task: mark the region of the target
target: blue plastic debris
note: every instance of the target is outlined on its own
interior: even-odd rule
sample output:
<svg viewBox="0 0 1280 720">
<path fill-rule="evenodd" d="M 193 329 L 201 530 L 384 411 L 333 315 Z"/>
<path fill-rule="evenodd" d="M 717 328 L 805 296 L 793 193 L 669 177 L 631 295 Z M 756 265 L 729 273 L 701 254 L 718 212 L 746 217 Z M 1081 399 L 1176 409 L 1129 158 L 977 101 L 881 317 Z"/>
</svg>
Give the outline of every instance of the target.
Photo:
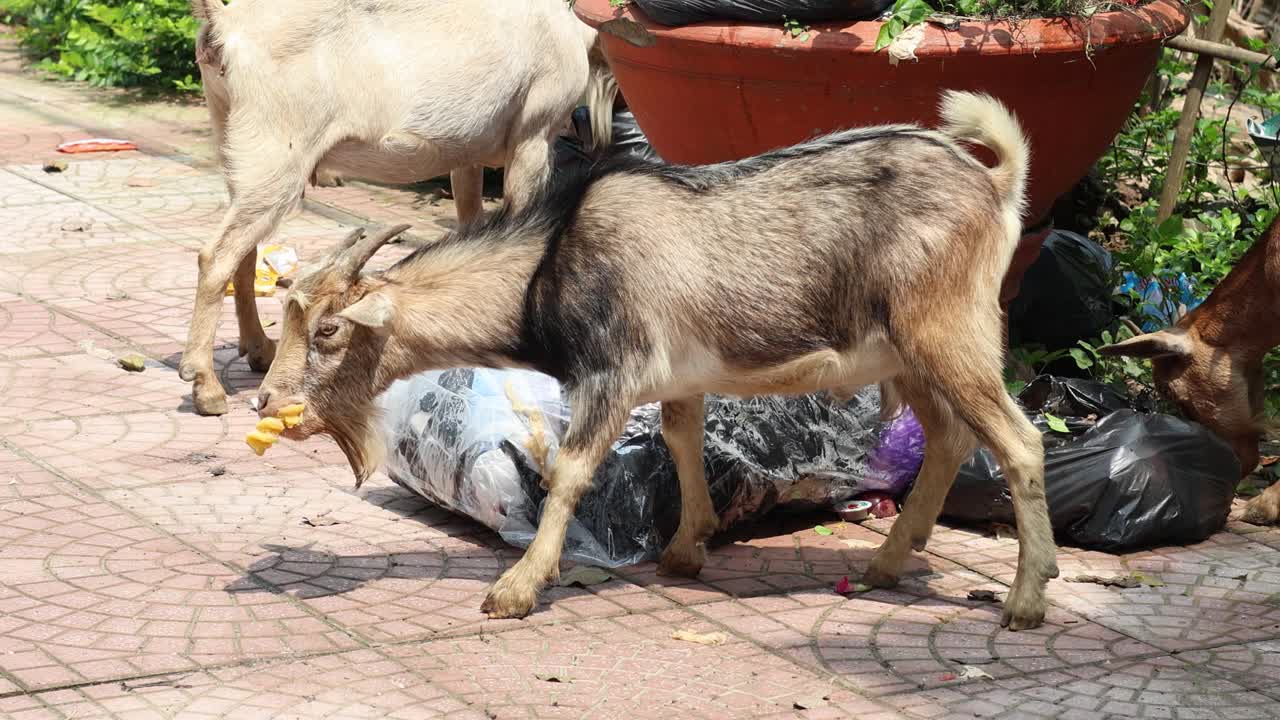
<svg viewBox="0 0 1280 720">
<path fill-rule="evenodd" d="M 1184 272 L 1174 277 L 1170 274 L 1161 279 L 1151 278 L 1140 278 L 1132 271 L 1124 271 L 1122 275 L 1122 282 L 1116 290 L 1116 294 L 1127 297 L 1136 290 L 1140 299 L 1140 303 L 1135 312 L 1143 320 L 1138 324 L 1146 332 L 1152 332 L 1173 324 L 1181 316 L 1197 307 L 1204 300 L 1195 291 L 1194 283 Z M 1166 296 L 1166 292 L 1171 292 L 1170 296 Z"/>
<path fill-rule="evenodd" d="M 1280 147 L 1280 114 L 1266 119 L 1262 124 L 1251 118 L 1246 118 L 1246 128 L 1248 133 L 1262 156 L 1268 163 L 1274 175 L 1280 167 L 1280 152 L 1276 152 Z"/>
</svg>

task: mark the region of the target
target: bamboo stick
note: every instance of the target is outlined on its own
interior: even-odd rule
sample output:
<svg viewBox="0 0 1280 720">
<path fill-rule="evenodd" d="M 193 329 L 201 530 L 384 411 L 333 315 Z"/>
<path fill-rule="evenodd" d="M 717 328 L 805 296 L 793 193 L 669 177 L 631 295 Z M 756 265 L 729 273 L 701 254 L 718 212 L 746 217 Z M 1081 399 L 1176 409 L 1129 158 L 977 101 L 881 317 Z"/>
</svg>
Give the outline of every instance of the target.
<svg viewBox="0 0 1280 720">
<path fill-rule="evenodd" d="M 1156 222 L 1162 222 L 1171 216 L 1181 188 L 1193 133 L 1204 91 L 1210 77 L 1215 58 L 1208 54 L 1200 54 L 1186 92 L 1185 101 L 1176 131 L 1172 150 L 1161 194 Z M 1216 0 L 1212 9 L 1206 35 L 1203 39 L 1216 44 L 1222 37 L 1233 4 L 1228 0 Z"/>
<path fill-rule="evenodd" d="M 1274 56 L 1231 45 L 1192 38 L 1179 36 L 1166 41 L 1166 45 L 1180 51 L 1189 52 L 1202 56 L 1206 55 L 1213 58 L 1259 65 L 1266 69 L 1271 69 L 1278 66 Z"/>
</svg>

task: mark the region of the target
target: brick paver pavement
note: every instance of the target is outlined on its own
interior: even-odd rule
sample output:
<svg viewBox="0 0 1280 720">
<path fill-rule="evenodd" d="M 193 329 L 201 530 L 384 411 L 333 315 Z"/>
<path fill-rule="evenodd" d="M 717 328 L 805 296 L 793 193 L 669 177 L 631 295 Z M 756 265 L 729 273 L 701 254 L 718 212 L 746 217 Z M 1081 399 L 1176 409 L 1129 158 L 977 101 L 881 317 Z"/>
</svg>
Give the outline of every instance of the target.
<svg viewBox="0 0 1280 720">
<path fill-rule="evenodd" d="M 928 552 L 916 555 L 900 588 L 843 598 L 832 584 L 862 571 L 888 524 L 840 525 L 832 536 L 773 528 L 717 549 L 697 582 L 657 578 L 652 565 L 625 569 L 609 582 L 586 589 L 553 588 L 526 621 L 488 621 L 477 611 L 485 589 L 519 554 L 474 523 L 443 513 L 380 477 L 357 494 L 341 456 L 326 439 L 284 444 L 258 459 L 241 442 L 256 418 L 246 403 L 259 380 L 237 356 L 230 299 L 218 338 L 218 366 L 232 398 L 224 418 L 196 417 L 177 372 L 195 280 L 196 248 L 213 232 L 227 199 L 210 157 L 204 113 L 198 105 L 164 104 L 37 79 L 23 72 L 11 44 L 0 45 L 0 448 L 0 718 L 269 718 L 728 717 L 861 718 L 1061 717 L 1280 718 L 1280 531 L 1237 523 L 1205 543 L 1117 557 L 1063 548 L 1063 574 L 1141 572 L 1152 584 L 1128 590 L 1054 581 L 1046 626 L 1023 634 L 999 629 L 1000 605 L 968 597 L 972 590 L 1006 591 L 1016 560 L 1016 542 L 969 531 L 939 529 Z M 452 206 L 439 192 L 355 185 L 311 191 L 305 210 L 289 221 L 280 236 L 308 259 L 360 222 L 409 221 L 420 241 L 451 226 Z M 136 140 L 143 152 L 71 157 L 61 174 L 42 170 L 57 142 L 106 134 Z M 674 629 L 725 634 L 723 645 L 705 645 L 671 639 Z M 128 350 L 148 357 L 144 374 L 126 374 L 110 358 Z M 260 301 L 265 320 L 279 322 L 278 300 Z"/>
</svg>

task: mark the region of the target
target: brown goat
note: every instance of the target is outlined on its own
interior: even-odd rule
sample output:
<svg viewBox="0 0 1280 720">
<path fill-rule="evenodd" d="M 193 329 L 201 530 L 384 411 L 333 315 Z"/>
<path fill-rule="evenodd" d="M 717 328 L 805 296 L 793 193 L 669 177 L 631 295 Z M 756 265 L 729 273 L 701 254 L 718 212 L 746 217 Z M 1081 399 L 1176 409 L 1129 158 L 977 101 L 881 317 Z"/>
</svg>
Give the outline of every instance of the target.
<svg viewBox="0 0 1280 720">
<path fill-rule="evenodd" d="M 532 610 L 541 587 L 556 575 L 566 527 L 597 466 L 620 433 L 633 406 L 660 400 L 664 438 L 674 457 L 681 493 L 681 521 L 658 566 L 663 574 L 696 576 L 704 562 L 703 542 L 718 528 L 703 469 L 704 394 L 751 395 L 808 393 L 882 382 L 888 414 L 904 401 L 917 413 L 927 438 L 925 463 L 903 513 L 862 580 L 881 588 L 896 584 L 910 549 L 924 549 L 955 473 L 980 440 L 994 451 L 1010 479 L 1021 544 L 1017 574 L 1005 603 L 1003 622 L 1013 629 L 1037 627 L 1044 618 L 1046 581 L 1057 574 L 1055 548 L 1044 497 L 1042 439 L 1003 390 L 999 288 L 1020 233 L 1028 153 L 1023 134 L 1008 110 L 986 96 L 952 93 L 943 100 L 944 131 L 894 125 L 846 131 L 742 161 L 702 167 L 669 166 L 624 156 L 556 181 L 538 201 L 458 231 L 380 273 L 361 274 L 363 265 L 398 228 L 363 239 L 353 235 L 324 265 L 298 280 L 288 294 L 281 350 L 260 391 L 260 412 L 267 417 L 284 405 L 305 402 L 304 422 L 285 436 L 333 435 L 360 481 L 374 470 L 382 453 L 374 401 L 393 381 L 431 368 L 478 366 L 531 368 L 559 379 L 574 413 L 554 465 L 538 531 L 525 556 L 498 580 L 481 608 L 493 617 L 521 617 Z M 990 170 L 957 143 L 964 139 L 994 150 L 998 164 Z"/>
<path fill-rule="evenodd" d="M 1258 466 L 1264 404 L 1263 357 L 1280 343 L 1280 218 L 1276 219 L 1204 302 L 1171 327 L 1101 348 L 1101 353 L 1151 359 L 1155 383 L 1161 394 L 1177 405 L 1186 416 L 1202 424 L 1231 444 L 1241 463 L 1241 470 L 1246 476 Z M 1270 524 L 1280 521 L 1280 482 L 1249 502 L 1244 516 L 1247 522 Z"/>
</svg>

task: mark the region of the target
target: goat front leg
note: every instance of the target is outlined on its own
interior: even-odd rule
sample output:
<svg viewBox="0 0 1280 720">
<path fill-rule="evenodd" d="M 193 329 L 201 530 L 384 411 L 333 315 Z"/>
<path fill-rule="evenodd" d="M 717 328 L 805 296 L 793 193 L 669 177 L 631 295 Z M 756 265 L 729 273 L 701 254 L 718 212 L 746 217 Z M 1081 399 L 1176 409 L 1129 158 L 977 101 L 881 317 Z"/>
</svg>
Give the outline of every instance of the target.
<svg viewBox="0 0 1280 720">
<path fill-rule="evenodd" d="M 1253 498 L 1247 503 L 1242 519 L 1246 522 L 1261 525 L 1270 525 L 1280 522 L 1280 482 L 1276 482 L 1259 495 Z"/>
<path fill-rule="evenodd" d="M 236 270 L 233 281 L 236 314 L 239 332 L 239 356 L 246 357 L 249 366 L 254 372 L 264 373 L 268 371 L 275 355 L 276 345 L 266 334 L 259 317 L 255 291 L 257 251 L 251 251 L 244 256 Z"/>
<path fill-rule="evenodd" d="M 678 529 L 659 561 L 658 574 L 666 576 L 697 577 L 705 561 L 705 542 L 718 528 L 719 522 L 712 503 L 705 477 L 703 446 L 705 416 L 703 396 L 674 401 L 664 401 L 661 405 L 662 429 L 663 438 L 675 462 L 681 496 L 681 513 Z"/>
<path fill-rule="evenodd" d="M 522 618 L 532 611 L 539 592 L 546 583 L 558 577 L 560 557 L 568 524 L 573 518 L 579 499 L 590 487 L 594 472 L 613 442 L 621 433 L 631 405 L 620 402 L 616 395 L 607 391 L 584 392 L 571 390 L 569 397 L 573 414 L 568 431 L 550 474 L 549 489 L 534 540 L 519 561 L 502 575 L 490 590 L 480 609 L 491 618 Z"/>
<path fill-rule="evenodd" d="M 213 346 L 222 311 L 227 283 L 238 269 L 242 271 L 242 278 L 236 281 L 238 317 L 257 301 L 253 297 L 253 267 L 256 262 L 256 247 L 272 233 L 291 205 L 287 202 L 269 204 L 267 212 L 251 213 L 235 199 L 224 218 L 218 237 L 200 249 L 198 261 L 199 272 L 192 319 L 179 371 L 182 379 L 193 383 L 193 404 L 197 413 L 204 415 L 221 415 L 227 411 L 226 394 L 213 369 Z M 271 361 L 264 346 L 259 352 L 258 362 L 265 360 L 268 367 Z M 252 306 L 253 319 L 263 340 L 266 336 L 256 318 L 256 306 Z M 241 318 L 241 329 L 243 333 L 247 318 Z M 243 274 L 243 266 L 248 266 L 248 275 Z M 302 192 L 299 185 L 297 196 Z"/>
</svg>

